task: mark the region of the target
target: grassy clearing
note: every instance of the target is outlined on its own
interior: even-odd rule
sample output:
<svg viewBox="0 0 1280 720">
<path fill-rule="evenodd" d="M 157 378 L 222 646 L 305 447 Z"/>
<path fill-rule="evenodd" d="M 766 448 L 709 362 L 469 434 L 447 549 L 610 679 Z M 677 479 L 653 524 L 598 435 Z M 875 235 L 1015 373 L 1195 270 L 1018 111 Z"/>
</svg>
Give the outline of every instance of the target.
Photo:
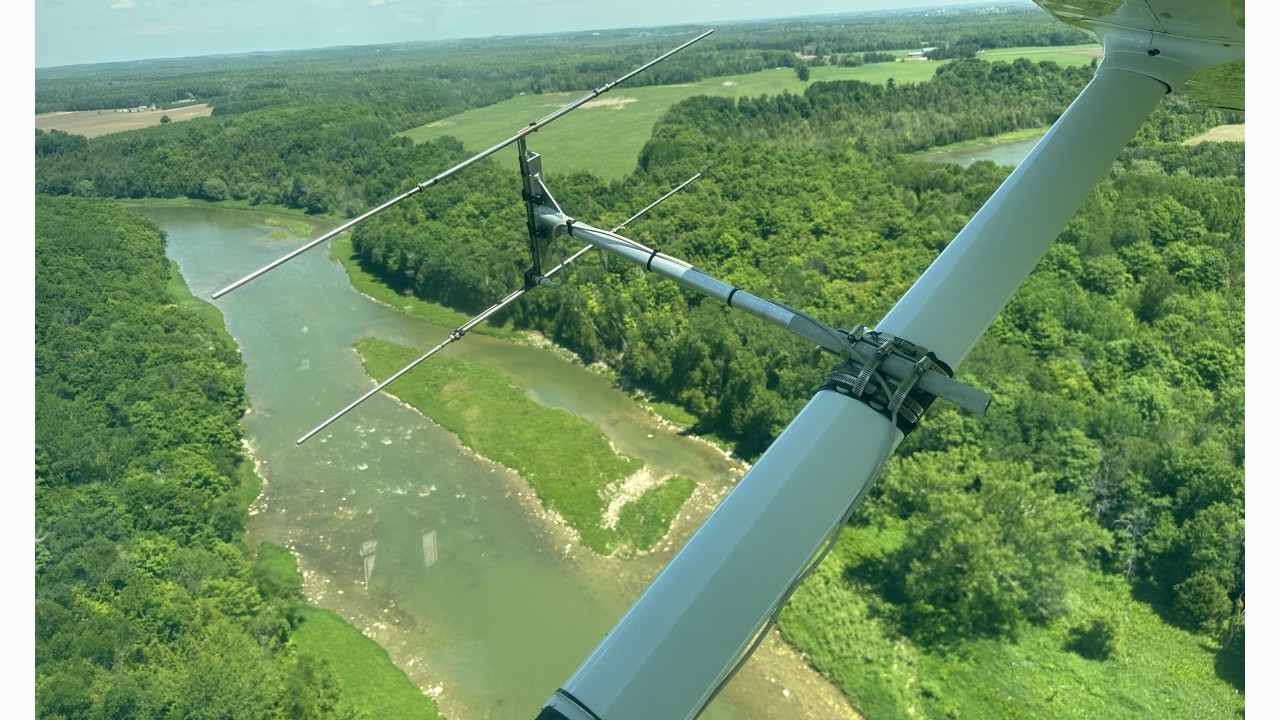
<svg viewBox="0 0 1280 720">
<path fill-rule="evenodd" d="M 529 137 L 529 148 L 543 155 L 543 165 L 548 175 L 585 171 L 607 180 L 623 178 L 635 169 L 639 152 L 652 134 L 653 125 L 673 105 L 692 96 L 748 97 L 804 92 L 806 86 L 789 67 L 744 75 L 719 77 L 683 85 L 629 88 L 625 85 Z M 543 117 L 582 96 L 571 93 L 524 95 L 483 108 L 475 109 L 404 133 L 418 143 L 448 136 L 457 137 L 469 150 L 480 151 L 512 135 L 527 123 Z M 881 75 L 874 65 L 861 68 L 812 68 L 811 80 L 860 79 Z M 885 66 L 898 69 L 897 82 L 919 82 L 931 77 L 936 66 L 893 63 Z"/>
<path fill-rule="evenodd" d="M 661 484 L 649 489 L 638 498 L 624 506 L 620 513 L 616 529 L 620 537 L 636 550 L 647 551 L 664 538 L 680 509 L 693 493 L 697 483 L 691 479 L 681 476 L 672 476 Z"/>
<path fill-rule="evenodd" d="M 440 720 L 440 715 L 433 701 L 421 691 L 391 659 L 383 648 L 331 611 L 304 605 L 300 611 L 301 621 L 291 636 L 299 656 L 327 665 L 339 679 L 342 691 L 343 704 L 360 710 L 360 717 L 381 718 L 420 718 L 424 720 Z M 257 558 L 257 571 L 280 583 L 300 588 L 302 581 L 294 557 L 288 550 L 270 543 L 262 543 Z"/>
<path fill-rule="evenodd" d="M 237 506 L 247 511 L 262 491 L 262 479 L 256 470 L 253 462 L 242 462 L 238 469 L 238 482 L 234 490 Z"/>
<path fill-rule="evenodd" d="M 620 544 L 618 532 L 601 525 L 607 505 L 603 495 L 605 488 L 631 475 L 643 465 L 640 460 L 613 452 L 605 435 L 591 423 L 564 410 L 547 408 L 535 402 L 498 370 L 454 358 L 435 358 L 397 381 L 396 395 L 455 434 L 466 445 L 482 455 L 516 471 L 527 481 L 545 506 L 559 514 L 577 532 L 586 546 L 601 554 L 608 554 Z M 383 380 L 418 356 L 418 351 L 368 337 L 356 344 L 370 377 Z"/>
<path fill-rule="evenodd" d="M 1245 142 L 1245 123 L 1222 125 L 1214 128 L 1205 133 L 1187 140 L 1182 144 L 1189 145 L 1197 145 L 1204 142 Z"/>
<path fill-rule="evenodd" d="M 947 648 L 919 647 L 900 634 L 893 618 L 894 610 L 880 594 L 885 578 L 875 577 L 877 560 L 901 542 L 902 527 L 890 525 L 879 529 L 861 528 L 845 533 L 834 553 L 798 591 L 779 622 L 786 637 L 811 657 L 812 663 L 830 677 L 868 717 L 987 718 L 1243 718 L 1244 707 L 1242 659 L 1235 653 L 1221 653 L 1214 640 L 1168 626 L 1147 604 L 1135 600 L 1124 582 L 1099 576 L 1090 585 L 1079 588 L 1073 613 L 1047 627 L 1027 627 L 1017 641 L 978 640 Z M 1067 649 L 1070 631 L 1101 608 L 1121 619 L 1118 651 L 1107 660 L 1088 659 Z"/>
<path fill-rule="evenodd" d="M 283 586 L 291 586 L 300 591 L 303 580 L 302 576 L 298 569 L 296 558 L 286 548 L 264 541 L 258 548 L 258 553 L 255 559 L 255 571 L 261 575 L 271 578 L 271 582 Z"/>
<path fill-rule="evenodd" d="M 641 401 L 655 414 L 668 423 L 682 430 L 686 430 L 696 424 L 698 418 L 681 406 L 667 402 L 647 399 Z"/>
<path fill-rule="evenodd" d="M 634 170 L 640 149 L 651 135 L 654 124 L 671 105 L 694 95 L 738 97 L 803 91 L 804 86 L 791 69 L 777 69 L 749 75 L 709 79 L 690 85 L 630 88 L 624 85 L 600 99 L 585 106 L 529 138 L 529 148 L 543 155 L 543 167 L 549 175 L 586 171 L 605 179 L 620 179 Z M 457 137 L 468 149 L 479 151 L 509 137 L 530 122 L 540 119 L 583 94 L 554 93 L 538 95 L 523 95 L 490 106 L 469 111 L 404 133 L 418 143 L 447 136 Z"/>
<path fill-rule="evenodd" d="M 639 153 L 652 134 L 653 125 L 669 107 L 692 96 L 751 97 L 784 93 L 802 94 L 809 83 L 801 82 L 792 68 L 780 68 L 750 74 L 712 78 L 686 85 L 629 88 L 624 85 L 528 138 L 530 148 L 543 155 L 543 165 L 549 175 L 585 171 L 607 180 L 622 179 L 635 169 Z M 558 93 L 520 96 L 487 107 L 472 110 L 403 133 L 418 143 L 452 135 L 476 153 L 515 134 L 520 128 L 581 97 L 583 93 Z M 890 77 L 898 84 L 928 82 L 944 62 L 879 63 L 855 68 L 819 66 L 811 68 L 811 82 L 856 80 L 884 85 Z M 1015 48 L 987 51 L 982 57 L 992 61 L 1010 62 L 1022 56 L 1034 62 L 1049 60 L 1065 65 L 1087 65 L 1092 59 L 1089 53 L 1096 45 L 1055 48 Z"/>
<path fill-rule="evenodd" d="M 418 688 L 402 670 L 394 664 L 383 648 L 331 611 L 308 606 L 302 609 L 302 622 L 292 635 L 300 655 L 327 661 L 341 682 L 344 701 L 361 711 L 365 718 L 417 718 L 423 720 L 438 720 L 442 718 L 433 701 Z"/>
<path fill-rule="evenodd" d="M 273 215 L 265 218 L 264 224 L 278 229 L 269 232 L 268 237 L 274 240 L 286 240 L 292 237 L 305 239 L 310 237 L 314 228 L 314 223 L 310 223 L 300 219 Z"/>
<path fill-rule="evenodd" d="M 344 266 L 354 289 L 363 294 L 394 308 L 435 325 L 450 328 L 457 328 L 469 321 L 472 317 L 443 306 L 399 293 L 379 278 L 365 271 L 354 254 L 351 240 L 344 236 L 330 242 L 330 256 Z M 522 338 L 519 334 L 509 329 L 484 323 L 469 331 L 482 334 L 513 339 Z"/>
</svg>

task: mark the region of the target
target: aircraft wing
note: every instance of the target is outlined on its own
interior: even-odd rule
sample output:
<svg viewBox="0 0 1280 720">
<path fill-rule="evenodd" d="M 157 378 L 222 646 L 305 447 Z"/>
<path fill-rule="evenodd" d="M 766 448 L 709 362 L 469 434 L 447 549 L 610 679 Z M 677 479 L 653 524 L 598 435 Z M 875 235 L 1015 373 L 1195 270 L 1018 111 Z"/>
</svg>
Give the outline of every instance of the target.
<svg viewBox="0 0 1280 720">
<path fill-rule="evenodd" d="M 1063 22 L 1102 37 L 1126 35 L 1139 44 L 1160 38 L 1163 44 L 1178 38 L 1193 44 L 1220 43 L 1224 48 L 1239 47 L 1242 51 L 1245 38 L 1245 0 L 1033 0 L 1042 8 Z M 1224 110 L 1243 111 L 1245 107 L 1244 60 L 1242 53 L 1239 60 L 1202 71 L 1187 80 L 1181 89 L 1207 106 Z"/>
</svg>

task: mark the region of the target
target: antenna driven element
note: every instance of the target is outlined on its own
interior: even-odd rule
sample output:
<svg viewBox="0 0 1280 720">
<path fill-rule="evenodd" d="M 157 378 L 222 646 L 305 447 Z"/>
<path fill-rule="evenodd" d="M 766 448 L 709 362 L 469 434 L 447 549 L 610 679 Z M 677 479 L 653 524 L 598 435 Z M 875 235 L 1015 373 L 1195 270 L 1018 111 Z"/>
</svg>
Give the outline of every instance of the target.
<svg viewBox="0 0 1280 720">
<path fill-rule="evenodd" d="M 593 245 L 586 245 L 562 262 L 546 271 L 545 276 L 539 274 L 532 282 L 530 276 L 533 270 L 526 273 L 526 285 L 508 295 L 453 331 L 445 340 L 370 390 L 297 440 L 296 444 L 300 445 L 333 423 L 365 401 L 450 344 L 459 340 L 469 331 L 538 286 L 556 286 L 547 277 L 557 273 L 593 249 Z M 614 228 L 614 232 L 619 231 L 687 186 L 700 177 L 700 173 L 691 177 Z"/>
<path fill-rule="evenodd" d="M 537 221 L 538 214 L 546 212 L 548 208 L 561 213 L 560 208 L 543 181 L 541 159 L 538 154 L 527 150 L 525 140 L 522 139 L 517 143 L 522 181 L 522 197 L 525 203 L 532 265 L 525 273 L 525 286 L 535 284 L 553 288 L 558 286 L 543 274 L 543 267 L 549 264 L 552 243 L 555 238 L 551 229 L 546 227 Z"/>
<path fill-rule="evenodd" d="M 524 138 L 603 94 L 608 92 L 632 77 L 711 35 L 715 30 L 709 30 L 695 38 L 642 65 L 623 76 L 594 90 L 575 101 L 558 109 L 541 119 L 531 123 L 509 138 L 463 161 L 443 172 L 419 184 L 402 194 L 372 209 L 225 287 L 213 293 L 212 298 L 217 299 L 255 279 L 309 250 L 332 239 L 345 231 L 414 195 L 435 185 L 462 170 L 516 142 L 522 142 Z M 525 154 L 522 147 L 522 162 Z"/>
</svg>

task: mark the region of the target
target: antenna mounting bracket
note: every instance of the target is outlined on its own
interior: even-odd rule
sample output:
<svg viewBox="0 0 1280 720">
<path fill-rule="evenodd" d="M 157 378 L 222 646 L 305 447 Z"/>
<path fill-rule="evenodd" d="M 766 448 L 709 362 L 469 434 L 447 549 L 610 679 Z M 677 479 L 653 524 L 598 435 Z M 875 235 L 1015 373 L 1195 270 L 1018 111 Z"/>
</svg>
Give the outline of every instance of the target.
<svg viewBox="0 0 1280 720">
<path fill-rule="evenodd" d="M 859 324 L 847 334 L 847 350 L 842 363 L 827 374 L 819 390 L 831 390 L 859 400 L 895 421 L 904 435 L 912 431 L 937 395 L 920 387 L 920 381 L 930 372 L 942 374 L 948 379 L 955 377 L 953 371 L 929 350 L 887 333 L 873 331 Z M 948 399 L 981 412 L 991 400 L 990 396 L 973 388 L 952 381 L 945 384 L 948 389 L 959 389 L 961 395 L 945 394 Z"/>
<path fill-rule="evenodd" d="M 522 181 L 522 198 L 525 205 L 532 265 L 524 274 L 526 288 L 535 285 L 554 288 L 559 285 L 546 277 L 544 269 L 551 266 L 551 247 L 559 233 L 558 229 L 537 221 L 540 215 L 553 213 L 558 214 L 563 213 L 543 181 L 541 158 L 539 154 L 528 150 L 523 138 L 518 141 L 519 158 Z"/>
</svg>

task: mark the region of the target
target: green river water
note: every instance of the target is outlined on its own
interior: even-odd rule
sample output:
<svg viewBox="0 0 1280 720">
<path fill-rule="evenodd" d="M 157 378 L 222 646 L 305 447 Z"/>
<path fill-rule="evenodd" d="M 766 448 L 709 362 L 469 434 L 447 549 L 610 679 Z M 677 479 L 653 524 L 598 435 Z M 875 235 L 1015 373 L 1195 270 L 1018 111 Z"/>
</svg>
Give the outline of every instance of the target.
<svg viewBox="0 0 1280 720">
<path fill-rule="evenodd" d="M 577 544 L 570 533 L 549 519 L 519 476 L 463 448 L 455 436 L 386 395 L 378 395 L 300 447 L 295 439 L 373 386 L 351 346 L 369 334 L 424 350 L 446 337 L 451 328 L 431 326 L 357 294 L 326 248 L 317 248 L 214 302 L 243 352 L 251 409 L 244 421 L 246 436 L 267 485 L 252 510 L 248 542 L 272 541 L 297 554 L 311 602 L 335 610 L 387 648 L 396 663 L 433 696 L 449 719 L 532 718 L 551 693 L 565 681 L 693 529 L 730 488 L 743 469 L 714 448 L 665 428 L 607 380 L 549 350 L 472 333 L 443 352 L 501 369 L 537 401 L 581 415 L 601 427 L 620 452 L 641 458 L 654 473 L 693 476 L 700 484 L 668 539 L 653 554 L 637 559 L 602 558 Z M 228 209 L 149 207 L 143 210 L 168 234 L 167 254 L 178 263 L 192 292 L 202 298 L 303 244 L 301 238 L 271 239 L 262 215 Z M 796 703 L 832 703 L 831 690 L 795 655 L 771 640 L 705 714 L 706 718 L 789 718 L 816 715 Z M 816 717 L 847 717 L 840 707 Z"/>
</svg>

